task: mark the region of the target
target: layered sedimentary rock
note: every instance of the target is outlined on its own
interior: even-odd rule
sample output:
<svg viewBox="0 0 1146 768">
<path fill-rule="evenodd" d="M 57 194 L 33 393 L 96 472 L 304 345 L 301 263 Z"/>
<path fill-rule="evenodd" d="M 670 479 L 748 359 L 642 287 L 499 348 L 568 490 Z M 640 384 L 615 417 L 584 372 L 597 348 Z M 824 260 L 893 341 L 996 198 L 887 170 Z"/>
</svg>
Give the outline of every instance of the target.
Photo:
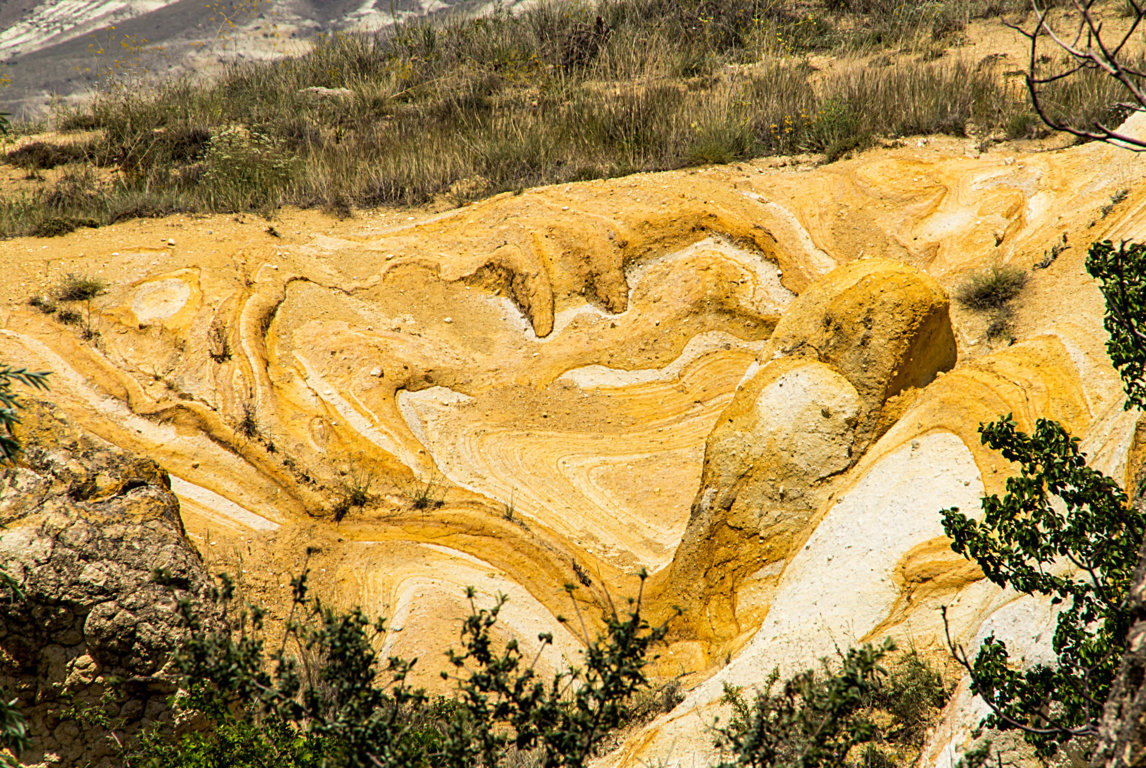
<svg viewBox="0 0 1146 768">
<path fill-rule="evenodd" d="M 921 387 L 955 364 L 956 346 L 949 319 L 948 300 L 938 283 L 918 270 L 896 262 L 870 258 L 839 267 L 815 283 L 790 306 L 761 353 L 760 362 L 751 366 L 707 440 L 703 474 L 687 527 L 663 589 L 678 598 L 695 633 L 718 640 L 734 636 L 743 625 L 756 626 L 766 610 L 767 600 L 735 600 L 747 580 L 758 597 L 773 588 L 784 563 L 806 535 L 805 525 L 829 495 L 834 483 L 863 453 L 874 437 L 893 423 L 905 391 Z M 738 607 L 750 613 L 738 618 Z"/>
<path fill-rule="evenodd" d="M 419 657 L 418 680 L 433 684 L 474 584 L 480 602 L 509 594 L 502 630 L 527 644 L 551 630 L 558 648 L 540 661 L 551 668 L 576 655 L 584 639 L 556 620 L 574 610 L 564 587 L 571 582 L 590 631 L 597 609 L 632 593 L 640 567 L 653 573 L 644 598 L 653 615 L 685 609 L 656 671 L 682 678 L 691 692 L 682 705 L 624 743 L 607 764 L 705 765 L 723 683 L 752 686 L 777 666 L 791 672 L 842 646 L 890 635 L 921 648 L 941 646 L 940 607 L 946 604 L 956 639 L 970 644 L 991 626 L 1036 656 L 1046 639 L 1047 606 L 998 591 L 947 547 L 938 511 L 953 506 L 974 511 L 984 490 L 999 490 L 1010 468 L 979 443 L 978 424 L 1009 412 L 1026 429 L 1040 416 L 1058 419 L 1080 438 L 1096 464 L 1123 482 L 1135 460 L 1135 416 L 1121 411 L 1121 389 L 1103 349 L 1102 297 L 1081 267 L 1086 242 L 1142 235 L 1141 167 L 1112 147 L 1094 145 L 1034 153 L 1007 147 L 984 155 L 966 142 L 946 140 L 876 151 L 826 167 L 771 168 L 762 163 L 589 182 L 528 191 L 446 211 L 362 212 L 342 223 L 311 212 L 284 212 L 269 234 L 264 220 L 223 217 L 136 222 L 44 241 L 0 243 L 0 259 L 15 279 L 1 285 L 0 358 L 55 371 L 51 398 L 69 418 L 116 445 L 146 453 L 169 471 L 187 533 L 215 568 L 239 572 L 262 602 L 281 603 L 310 546 L 312 583 L 327 599 L 391 616 L 385 652 Z M 986 318 L 947 300 L 969 274 L 1001 263 L 1032 270 L 1014 310 L 1015 344 L 985 338 Z M 95 273 L 109 284 L 71 327 L 25 304 L 69 272 Z M 927 765 L 954 766 L 980 713 L 963 689 L 927 748 Z"/>
<path fill-rule="evenodd" d="M 35 402 L 27 408 L 19 434 L 26 452 L 17 466 L 0 467 L 0 566 L 4 573 L 4 599 L 0 601 L 0 689 L 15 699 L 30 728 L 30 750 L 21 755 L 26 761 L 68 765 L 121 765 L 118 745 L 132 738 L 141 727 L 170 718 L 168 699 L 176 690 L 171 654 L 184 630 L 176 602 L 190 598 L 205 616 L 207 580 L 202 560 L 185 538 L 177 500 L 162 469 L 154 461 L 124 452 L 72 428 L 56 409 Z"/>
</svg>

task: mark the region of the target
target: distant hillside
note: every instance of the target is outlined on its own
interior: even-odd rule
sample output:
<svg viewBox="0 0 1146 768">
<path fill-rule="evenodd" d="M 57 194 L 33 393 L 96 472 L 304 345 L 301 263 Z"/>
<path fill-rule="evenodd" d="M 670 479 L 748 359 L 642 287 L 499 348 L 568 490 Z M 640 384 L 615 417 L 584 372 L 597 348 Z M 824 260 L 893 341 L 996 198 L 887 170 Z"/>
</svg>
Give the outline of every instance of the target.
<svg viewBox="0 0 1146 768">
<path fill-rule="evenodd" d="M 41 114 L 53 97 L 75 98 L 98 88 L 119 74 L 166 74 L 180 69 L 211 73 L 230 60 L 265 59 L 303 52 L 307 39 L 324 32 L 382 29 L 399 19 L 456 11 L 481 14 L 493 5 L 485 0 L 0 0 L 0 85 L 0 108 L 23 118 Z M 511 7 L 521 0 L 502 4 Z"/>
</svg>

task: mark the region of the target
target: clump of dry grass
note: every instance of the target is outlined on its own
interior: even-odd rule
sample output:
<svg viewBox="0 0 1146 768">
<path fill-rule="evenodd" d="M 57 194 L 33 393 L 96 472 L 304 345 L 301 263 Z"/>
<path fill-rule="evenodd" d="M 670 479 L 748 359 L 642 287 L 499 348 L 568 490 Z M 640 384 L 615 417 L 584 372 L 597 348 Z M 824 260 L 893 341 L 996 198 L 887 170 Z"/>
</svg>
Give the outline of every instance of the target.
<svg viewBox="0 0 1146 768">
<path fill-rule="evenodd" d="M 955 293 L 956 300 L 965 307 L 986 314 L 988 321 L 985 331 L 986 337 L 991 340 L 999 339 L 1012 340 L 1014 335 L 1012 302 L 1026 284 L 1029 276 L 1027 272 L 1016 267 L 995 265 L 986 270 L 973 274 Z"/>
<path fill-rule="evenodd" d="M 318 38 L 309 54 L 277 61 L 235 65 L 209 84 L 176 77 L 149 89 L 110 89 L 81 110 L 61 117 L 61 126 L 98 130 L 60 179 L 38 191 L 0 200 L 0 235 L 62 233 L 78 226 L 184 211 L 268 211 L 285 202 L 349 213 L 353 206 L 421 204 L 440 197 L 456 202 L 529 186 L 736 160 L 760 155 L 819 152 L 832 161 L 883 136 L 937 133 L 963 135 L 968 125 L 1025 135 L 1035 128 L 1024 90 L 987 68 L 911 55 L 957 36 L 960 25 L 973 16 L 1009 12 L 1011 0 L 939 0 L 924 5 L 897 0 L 790 0 L 601 0 L 582 4 L 544 2 L 522 13 L 411 22 L 380 36 L 340 35 Z M 1062 84 L 1051 108 L 1075 115 L 1103 114 L 1122 98 L 1103 77 Z M 866 65 L 824 76 L 802 59 L 813 50 L 841 55 L 885 47 L 902 53 L 885 66 Z M 51 149 L 38 149 L 49 163 L 61 158 Z M 92 164 L 115 172 L 95 175 Z"/>
<path fill-rule="evenodd" d="M 1016 267 L 1008 266 L 994 266 L 984 271 L 973 274 L 959 289 L 956 294 L 957 300 L 966 307 L 979 311 L 997 311 L 1002 309 L 1019 293 L 1026 283 L 1028 276 L 1026 272 Z"/>
</svg>

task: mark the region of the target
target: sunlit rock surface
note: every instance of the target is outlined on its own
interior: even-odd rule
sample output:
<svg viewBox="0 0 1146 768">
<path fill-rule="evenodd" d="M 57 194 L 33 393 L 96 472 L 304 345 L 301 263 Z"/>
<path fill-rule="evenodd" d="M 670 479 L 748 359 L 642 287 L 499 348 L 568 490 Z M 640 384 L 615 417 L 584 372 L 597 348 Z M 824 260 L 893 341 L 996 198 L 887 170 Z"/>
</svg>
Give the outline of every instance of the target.
<svg viewBox="0 0 1146 768">
<path fill-rule="evenodd" d="M 639 568 L 650 572 L 644 603 L 655 618 L 684 608 L 656 671 L 685 677 L 686 701 L 623 743 L 603 764 L 705 766 L 722 686 L 759 683 L 775 667 L 792 672 L 841 646 L 889 635 L 922 648 L 939 648 L 946 605 L 956 639 L 970 644 L 991 621 L 1038 648 L 1049 622 L 1047 608 L 999 591 L 947 548 L 938 511 L 953 505 L 972 512 L 984 490 L 1000 491 L 1009 467 L 979 443 L 978 424 L 1009 412 L 1026 429 L 1039 417 L 1056 418 L 1081 438 L 1096 464 L 1123 482 L 1134 469 L 1136 414 L 1122 411 L 1120 383 L 1105 354 L 1101 296 L 1082 268 L 1088 242 L 1142 235 L 1141 160 L 1102 144 L 1036 152 L 1007 147 L 981 154 L 969 142 L 943 139 L 878 150 L 830 166 L 777 168 L 763 162 L 548 187 L 441 212 L 377 211 L 340 222 L 313 212 L 283 212 L 276 221 L 226 216 L 132 222 L 55 239 L 0 242 L 3 307 L 0 358 L 55 372 L 51 397 L 74 421 L 110 441 L 151 456 L 169 471 L 188 533 L 214 569 L 238 572 L 253 595 L 275 606 L 305 561 L 324 596 L 392 617 L 386 652 L 418 657 L 418 680 L 433 685 L 473 585 L 483 605 L 500 592 L 511 597 L 502 630 L 533 642 L 541 631 L 554 631 L 556 649 L 541 658 L 552 667 L 581 647 L 578 607 L 590 632 L 602 606 L 635 593 Z M 1035 270 L 1016 303 L 1015 342 L 985 340 L 986 319 L 948 299 L 970 273 L 1001 263 Z M 96 274 L 109 285 L 68 327 L 25 304 L 69 272 Z M 979 714 L 967 695 L 957 694 L 927 750 L 928 765 L 954 765 Z M 1104 214 L 1103 207 L 1123 188 L 1130 196 Z M 576 608 L 563 587 L 576 584 Z"/>
<path fill-rule="evenodd" d="M 115 739 L 132 738 L 143 728 L 171 721 L 169 701 L 178 678 L 171 652 L 185 631 L 177 601 L 188 599 L 207 626 L 215 612 L 207 597 L 209 581 L 202 559 L 185 538 L 176 499 L 161 468 L 147 458 L 124 452 L 76 429 L 54 409 L 39 403 L 27 403 L 18 433 L 25 450 L 19 466 L 0 465 L 0 558 L 4 598 L 0 603 L 0 688 L 15 701 L 28 723 L 29 746 L 21 755 L 29 764 L 91 765 L 100 768 L 122 764 Z M 74 717 L 67 711 L 102 710 L 108 719 Z"/>
</svg>

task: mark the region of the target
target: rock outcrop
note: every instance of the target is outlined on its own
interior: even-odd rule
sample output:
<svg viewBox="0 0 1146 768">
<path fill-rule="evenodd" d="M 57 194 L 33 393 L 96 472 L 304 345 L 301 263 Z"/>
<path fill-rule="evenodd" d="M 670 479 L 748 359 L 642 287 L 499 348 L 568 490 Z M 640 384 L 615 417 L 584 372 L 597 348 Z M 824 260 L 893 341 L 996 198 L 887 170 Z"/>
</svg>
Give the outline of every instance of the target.
<svg viewBox="0 0 1146 768">
<path fill-rule="evenodd" d="M 552 631 L 557 648 L 538 662 L 555 667 L 583 645 L 556 617 L 573 613 L 564 584 L 574 583 L 589 633 L 599 608 L 633 593 L 639 567 L 653 573 L 644 592 L 650 614 L 686 610 L 657 671 L 682 679 L 690 695 L 677 709 L 627 739 L 608 764 L 703 766 L 712 759 L 711 727 L 725 683 L 744 687 L 807 666 L 839 647 L 892 635 L 905 647 L 942 648 L 941 606 L 947 606 L 956 639 L 970 646 L 991 626 L 1034 659 L 1047 639 L 1048 606 L 1000 591 L 948 548 L 939 510 L 975 510 L 984 491 L 998 492 L 1012 468 L 980 444 L 977 425 L 1010 412 L 1025 430 L 1042 416 L 1063 422 L 1103 472 L 1124 481 L 1136 430 L 1103 347 L 1102 295 L 1082 267 L 1085 242 L 1146 236 L 1145 167 L 1116 148 L 1093 144 L 1042 152 L 1007 143 L 985 153 L 968 141 L 936 138 L 817 167 L 779 167 L 764 161 L 525 190 L 446 211 L 379 209 L 340 222 L 314 211 L 281 211 L 272 236 L 261 219 L 225 216 L 136 221 L 53 239 L 0 242 L 0 257 L 13 279 L 0 282 L 0 358 L 54 372 L 51 399 L 69 419 L 116 446 L 152 457 L 168 470 L 188 537 L 219 568 L 243 572 L 263 604 L 282 604 L 309 547 L 314 587 L 333 602 L 389 617 L 385 653 L 419 658 L 418 681 L 433 685 L 473 584 L 481 601 L 509 593 L 502 629 L 527 644 Z M 999 264 L 1029 269 L 1029 280 L 1014 304 L 1014 344 L 986 338 L 987 318 L 946 299 L 972 274 Z M 97 275 L 109 285 L 77 329 L 26 304 L 70 272 Z M 958 692 L 923 755 L 926 768 L 954 767 L 982 713 Z"/>
<path fill-rule="evenodd" d="M 177 499 L 170 489 L 167 475 L 154 461 L 129 454 L 75 429 L 52 406 L 31 402 L 18 432 L 26 451 L 18 465 L 0 467 L 0 566 L 7 575 L 0 587 L 0 689 L 14 697 L 30 725 L 31 747 L 24 761 L 64 765 L 118 766 L 117 742 L 126 742 L 143 726 L 169 716 L 168 698 L 174 691 L 170 655 L 182 631 L 176 601 L 204 598 L 207 579 L 202 561 L 184 537 Z"/>
<path fill-rule="evenodd" d="M 746 627 L 757 627 L 768 604 L 764 601 L 743 605 L 750 615 L 738 618 L 735 595 L 745 580 L 754 580 L 756 590 L 770 590 L 791 553 L 808 537 L 807 523 L 824 502 L 838 477 L 856 462 L 870 443 L 897 418 L 907 391 L 922 387 L 955 364 L 956 350 L 946 294 L 935 280 L 906 264 L 870 258 L 842 266 L 815 283 L 788 308 L 760 356 L 763 363 L 752 366 L 707 440 L 701 485 L 691 509 L 689 522 L 667 577 L 666 598 L 681 604 L 695 634 L 710 640 L 727 640 Z"/>
</svg>

